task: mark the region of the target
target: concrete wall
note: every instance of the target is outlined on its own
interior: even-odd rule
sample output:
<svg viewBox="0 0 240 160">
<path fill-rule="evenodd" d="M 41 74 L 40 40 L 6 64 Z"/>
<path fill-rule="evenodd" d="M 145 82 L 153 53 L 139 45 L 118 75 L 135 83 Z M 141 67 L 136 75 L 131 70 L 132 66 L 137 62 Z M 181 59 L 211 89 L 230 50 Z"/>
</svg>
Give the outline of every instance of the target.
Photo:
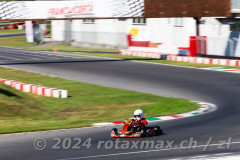
<svg viewBox="0 0 240 160">
<path fill-rule="evenodd" d="M 90 24 L 85 23 L 84 24 L 82 20 L 74 20 L 72 24 L 72 30 L 71 35 L 72 33 L 72 39 L 74 40 L 73 45 L 88 46 L 99 48 L 126 48 L 127 46 L 126 36 L 127 30 L 124 28 L 126 28 L 125 21 L 111 20 L 97 20 L 96 19 L 94 23 L 88 23 Z"/>
<path fill-rule="evenodd" d="M 207 40 L 207 54 L 210 55 L 228 56 L 233 57 L 240 57 L 240 32 L 228 32 L 228 33 L 227 37 L 219 37 L 221 36 L 215 37 L 208 37 Z"/>
<path fill-rule="evenodd" d="M 138 34 L 134 36 L 134 40 L 156 42 L 161 43 L 165 46 L 174 47 L 189 47 L 189 36 L 195 36 L 196 31 L 195 20 L 192 18 L 184 18 L 180 19 L 172 18 L 148 18 L 146 24 L 133 24 L 133 19 L 123 20 L 119 20 L 115 19 L 111 20 L 97 20 L 93 23 L 87 24 L 80 20 L 74 20 L 70 23 L 65 21 L 52 21 L 52 36 L 53 40 L 60 41 L 74 41 L 70 44 L 75 45 L 100 48 L 111 48 L 122 49 L 127 47 L 127 42 L 126 35 L 129 34 L 132 29 L 138 29 Z M 239 39 L 237 33 L 233 34 L 230 30 L 229 25 L 222 24 L 214 18 L 202 18 L 202 23 L 200 26 L 200 36 L 207 36 L 207 53 L 213 55 L 228 55 L 232 56 L 240 55 L 240 45 L 232 40 L 232 38 Z M 177 20 L 180 20 L 180 25 Z"/>
<path fill-rule="evenodd" d="M 127 46 L 127 42 L 125 36 L 130 33 L 130 30 L 134 28 L 139 30 L 139 34 L 134 37 L 135 40 L 157 42 L 162 43 L 168 45 L 173 45 L 177 46 L 186 47 L 189 45 L 188 37 L 195 35 L 194 19 L 190 18 L 183 18 L 183 26 L 175 26 L 175 18 L 163 18 L 161 19 L 147 19 L 147 24 L 133 24 L 132 19 L 124 20 L 95 20 L 95 24 L 86 24 L 81 20 L 73 20 L 71 26 L 72 33 L 69 32 L 65 25 L 64 21 L 52 21 L 52 28 L 53 40 L 62 41 L 64 40 L 64 35 L 68 34 L 72 34 L 72 38 L 75 40 L 75 44 L 86 44 L 88 43 L 92 45 L 96 43 L 96 45 L 105 45 L 109 44 L 111 46 L 117 46 L 121 48 L 125 48 Z"/>
<path fill-rule="evenodd" d="M 52 31 L 51 29 L 52 36 L 52 40 L 57 41 L 64 41 L 64 33 L 65 27 L 64 22 L 63 20 L 60 20 L 56 21 L 52 21 Z"/>
</svg>

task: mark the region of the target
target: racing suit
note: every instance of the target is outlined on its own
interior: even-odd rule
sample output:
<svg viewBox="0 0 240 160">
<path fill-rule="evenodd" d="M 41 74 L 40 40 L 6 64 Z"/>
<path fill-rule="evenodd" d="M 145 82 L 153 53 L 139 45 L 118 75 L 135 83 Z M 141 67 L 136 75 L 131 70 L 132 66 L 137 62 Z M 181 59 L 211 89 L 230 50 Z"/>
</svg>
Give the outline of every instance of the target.
<svg viewBox="0 0 240 160">
<path fill-rule="evenodd" d="M 133 118 L 129 118 L 133 121 L 133 124 L 132 125 L 138 129 L 136 130 L 144 129 L 148 128 L 146 126 L 148 125 L 148 121 L 144 118 L 143 117 L 140 121 Z M 123 123 L 125 124 L 127 120 Z"/>
<path fill-rule="evenodd" d="M 148 121 L 144 118 L 142 118 L 139 122 L 138 120 L 138 125 L 143 129 L 144 128 L 148 125 Z"/>
</svg>

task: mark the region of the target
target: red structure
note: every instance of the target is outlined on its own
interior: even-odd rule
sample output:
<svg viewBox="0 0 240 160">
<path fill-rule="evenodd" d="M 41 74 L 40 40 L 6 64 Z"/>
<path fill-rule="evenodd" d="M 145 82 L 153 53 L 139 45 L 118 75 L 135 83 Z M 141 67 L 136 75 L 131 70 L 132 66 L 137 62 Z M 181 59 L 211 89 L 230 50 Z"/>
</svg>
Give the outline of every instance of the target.
<svg viewBox="0 0 240 160">
<path fill-rule="evenodd" d="M 127 34 L 128 46 L 129 47 L 133 46 L 138 47 L 149 47 L 150 41 L 132 41 L 132 37 L 130 34 L 128 36 Z"/>
<path fill-rule="evenodd" d="M 190 45 L 189 51 L 190 49 L 190 56 L 192 57 L 196 57 L 197 54 L 202 54 L 206 55 L 207 53 L 207 37 L 205 36 L 190 36 L 190 43 L 189 47 Z"/>
<path fill-rule="evenodd" d="M 128 47 L 132 46 L 132 38 L 130 34 L 128 36 L 127 34 Z"/>
<path fill-rule="evenodd" d="M 15 28 L 14 24 L 10 24 L 10 29 L 15 29 Z"/>
<path fill-rule="evenodd" d="M 196 57 L 198 53 L 199 54 L 206 55 L 207 53 L 207 37 L 205 36 L 190 36 L 189 45 L 189 47 L 178 47 L 179 50 L 184 50 L 188 51 L 188 56 L 192 57 Z M 133 46 L 138 47 L 150 47 L 150 41 L 132 41 L 132 38 L 130 34 L 128 36 L 127 34 L 128 46 L 129 47 Z M 161 43 L 158 43 L 158 45 L 161 45 Z"/>
</svg>

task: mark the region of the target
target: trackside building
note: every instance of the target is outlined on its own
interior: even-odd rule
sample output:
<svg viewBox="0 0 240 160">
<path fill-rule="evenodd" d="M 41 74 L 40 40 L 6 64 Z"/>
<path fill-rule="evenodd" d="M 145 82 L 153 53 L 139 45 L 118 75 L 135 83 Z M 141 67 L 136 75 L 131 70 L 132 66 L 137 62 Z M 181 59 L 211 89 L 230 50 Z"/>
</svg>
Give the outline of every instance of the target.
<svg viewBox="0 0 240 160">
<path fill-rule="evenodd" d="M 150 51 L 161 50 L 161 52 L 169 54 L 178 54 L 181 49 L 187 49 L 190 44 L 190 36 L 196 36 L 196 22 L 194 18 L 134 18 L 132 19 L 94 19 L 74 20 L 68 21 L 64 20 L 52 21 L 52 41 L 64 41 L 73 45 L 88 47 L 124 49 L 129 47 L 129 41 L 126 35 L 131 35 L 132 41 L 134 42 L 133 46 L 142 47 L 149 47 L 145 50 Z M 203 17 L 200 19 L 199 36 L 200 43 L 204 43 L 204 48 L 201 46 L 200 50 L 204 50 L 202 53 L 211 55 L 232 56 L 240 57 L 240 51 L 239 34 L 240 29 L 239 20 L 237 17 L 240 10 L 240 0 L 232 0 L 232 12 L 237 15 L 233 18 L 217 17 L 219 18 L 211 17 Z M 132 3 L 128 2 L 130 7 L 136 10 L 141 8 L 139 1 L 132 1 Z M 86 6 L 86 9 L 82 10 L 82 14 L 91 14 L 91 6 Z M 70 18 L 76 16 L 73 14 L 67 14 L 67 10 L 64 16 Z M 54 9 L 52 9 L 53 14 L 62 14 L 54 12 Z M 206 41 L 202 39 L 206 37 Z M 104 13 L 104 10 L 100 11 Z"/>
<path fill-rule="evenodd" d="M 19 1 L 8 2 L 6 1 L 0 2 L 0 20 L 11 21 L 35 21 L 42 22 L 52 20 L 52 41 L 63 41 L 72 45 L 97 47 L 98 48 L 110 48 L 123 49 L 127 48 L 133 50 L 151 52 L 157 52 L 165 54 L 178 54 L 194 56 L 198 54 L 204 54 L 235 57 L 240 57 L 239 33 L 240 29 L 238 16 L 240 18 L 240 0 L 196 0 L 192 1 L 186 0 L 176 0 L 173 1 L 159 0 L 77 0 L 75 1 Z"/>
</svg>

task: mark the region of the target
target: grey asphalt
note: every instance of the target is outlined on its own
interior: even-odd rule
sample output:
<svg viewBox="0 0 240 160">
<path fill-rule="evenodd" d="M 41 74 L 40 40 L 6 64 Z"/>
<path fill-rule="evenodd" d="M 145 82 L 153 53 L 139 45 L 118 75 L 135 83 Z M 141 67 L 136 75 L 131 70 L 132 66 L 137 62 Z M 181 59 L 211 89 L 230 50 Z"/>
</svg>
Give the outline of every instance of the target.
<svg viewBox="0 0 240 160">
<path fill-rule="evenodd" d="M 114 147 L 111 149 L 101 146 L 99 150 L 97 147 L 100 141 L 117 140 L 110 138 L 110 132 L 113 126 L 107 127 L 88 128 L 52 131 L 3 135 L 0 136 L 0 159 L 23 160 L 48 160 L 63 159 L 67 160 L 84 159 L 149 159 L 153 160 L 158 159 L 177 159 L 182 158 L 187 159 L 192 156 L 210 155 L 221 153 L 226 153 L 237 154 L 240 148 L 240 105 L 240 98 L 239 94 L 240 90 L 240 75 L 238 74 L 210 71 L 188 68 L 146 63 L 142 63 L 134 61 L 84 56 L 68 55 L 47 52 L 31 51 L 24 51 L 19 49 L 1 48 L 0 49 L 0 65 L 13 68 L 56 76 L 62 77 L 68 79 L 80 81 L 112 87 L 126 89 L 158 95 L 162 96 L 177 97 L 208 102 L 216 104 L 219 107 L 217 111 L 194 117 L 162 122 L 155 122 L 150 125 L 160 125 L 164 131 L 164 135 L 155 137 L 136 139 L 119 139 L 130 143 L 130 147 L 133 142 L 153 141 L 155 143 L 160 140 L 165 142 L 164 148 L 159 150 L 154 150 L 157 148 L 140 149 L 142 148 L 126 149 L 118 149 Z M 78 141 L 74 138 L 82 138 L 81 149 L 53 149 L 57 141 L 55 138 L 61 138 L 63 142 L 65 138 L 71 138 L 72 143 L 71 148 Z M 190 138 L 197 142 L 198 147 L 195 149 L 172 149 L 167 146 L 167 141 L 174 141 L 174 146 L 179 144 L 182 140 L 190 140 Z M 47 141 L 47 146 L 43 151 L 39 151 L 34 148 L 34 141 L 38 138 L 43 138 Z M 225 144 L 221 150 L 220 142 L 230 140 L 233 142 L 228 148 Z M 82 144 L 90 137 L 91 139 L 89 150 Z M 209 147 L 206 148 L 206 144 L 211 139 Z M 123 117 L 124 120 L 129 117 Z M 114 126 L 119 128 L 120 126 Z"/>
<path fill-rule="evenodd" d="M 0 35 L 0 38 L 15 37 L 22 36 L 25 36 L 25 33 L 18 33 L 14 34 L 6 34 Z"/>
</svg>

